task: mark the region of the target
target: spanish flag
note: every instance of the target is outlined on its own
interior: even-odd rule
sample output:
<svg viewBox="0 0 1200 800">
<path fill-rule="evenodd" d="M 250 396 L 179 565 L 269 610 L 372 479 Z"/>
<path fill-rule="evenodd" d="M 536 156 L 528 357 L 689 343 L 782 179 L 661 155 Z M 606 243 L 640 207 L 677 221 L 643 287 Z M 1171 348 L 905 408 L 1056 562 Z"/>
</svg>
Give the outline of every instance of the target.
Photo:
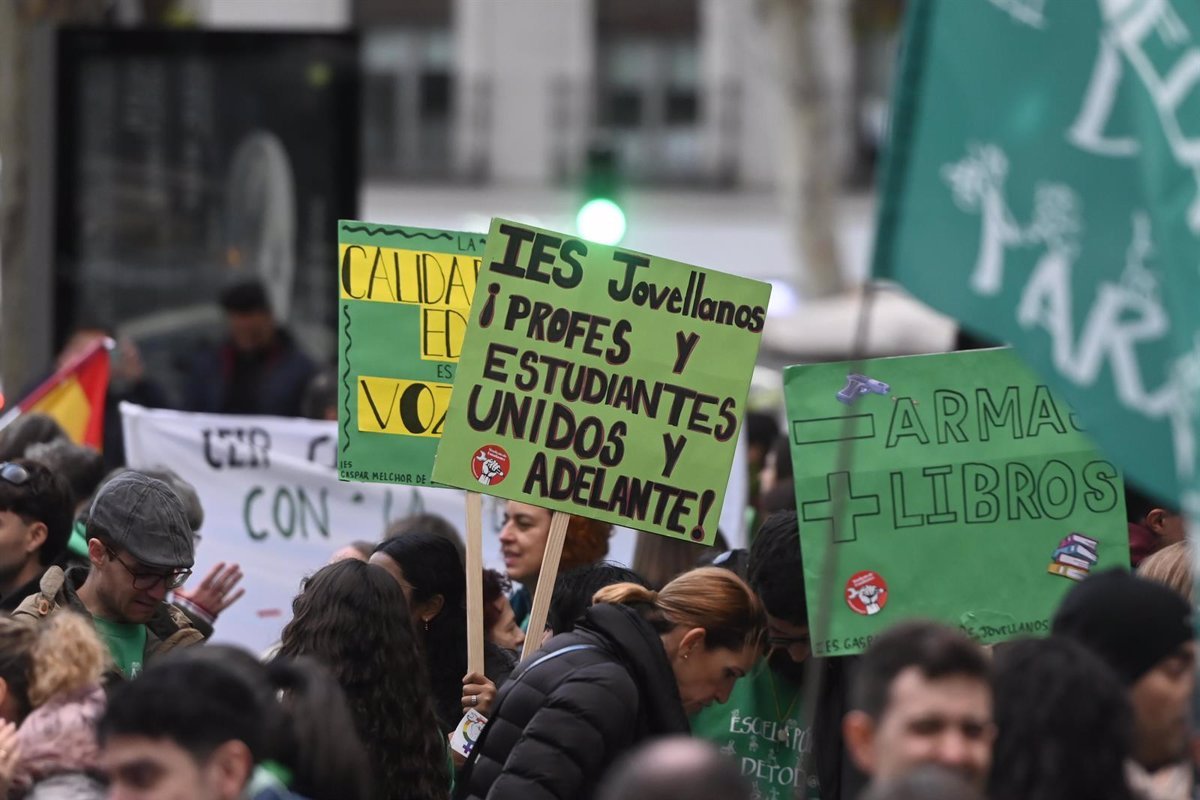
<svg viewBox="0 0 1200 800">
<path fill-rule="evenodd" d="M 100 339 L 93 345 L 60 368 L 17 405 L 0 417 L 0 430 L 24 413 L 42 413 L 54 418 L 74 442 L 100 449 L 102 445 L 106 395 L 110 376 L 110 363 L 109 350 L 113 343 L 111 339 Z"/>
</svg>

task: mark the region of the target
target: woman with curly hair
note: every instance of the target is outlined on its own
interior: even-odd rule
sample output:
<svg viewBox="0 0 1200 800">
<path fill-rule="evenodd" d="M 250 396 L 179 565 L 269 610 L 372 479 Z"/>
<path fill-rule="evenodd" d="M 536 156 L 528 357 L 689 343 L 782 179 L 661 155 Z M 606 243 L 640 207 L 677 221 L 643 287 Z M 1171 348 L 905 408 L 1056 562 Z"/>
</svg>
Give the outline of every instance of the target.
<svg viewBox="0 0 1200 800">
<path fill-rule="evenodd" d="M 510 598 L 517 622 L 522 628 L 526 629 L 551 524 L 552 512 L 540 507 L 509 500 L 506 504 L 504 523 L 499 540 L 508 578 L 523 585 Z M 611 524 L 572 515 L 568 525 L 559 567 L 563 571 L 603 560 L 607 554 L 612 528 Z"/>
<path fill-rule="evenodd" d="M 467 615 L 465 601 L 466 586 L 464 565 L 451 541 L 432 531 L 417 531 L 390 538 L 377 546 L 369 561 L 392 576 L 403 592 L 408 607 L 397 609 L 397 613 L 408 614 L 423 651 L 432 686 L 436 712 L 444 731 L 453 730 L 467 709 L 474 708 L 486 716 L 498 687 L 506 681 L 516 662 L 502 647 L 485 641 L 484 674 L 467 673 Z"/>
<path fill-rule="evenodd" d="M 99 769 L 99 747 L 94 730 L 105 709 L 105 695 L 100 680 L 110 664 L 109 652 L 86 618 L 72 611 L 61 610 L 52 615 L 47 623 L 36 627 L 24 621 L 6 617 L 0 618 L 0 717 L 7 721 L 0 729 L 0 797 L 27 798 L 61 797 L 102 798 L 105 792 Z"/>
<path fill-rule="evenodd" d="M 280 655 L 290 657 L 309 656 L 326 667 L 342 687 L 372 768 L 374 797 L 384 800 L 445 800 L 450 790 L 450 774 L 446 741 L 435 714 L 426 667 L 408 615 L 404 594 L 393 578 L 382 568 L 355 560 L 346 560 L 324 567 L 307 580 L 302 591 L 293 602 L 293 618 L 283 630 Z"/>
<path fill-rule="evenodd" d="M 1124 686 L 1108 665 L 1082 645 L 1063 637 L 1023 640 L 997 647 L 994 678 L 994 703 L 997 732 L 987 796 L 993 800 L 1132 800 L 1135 796 L 1127 781 L 1125 767 L 1131 753 L 1133 730 L 1132 713 Z"/>
</svg>

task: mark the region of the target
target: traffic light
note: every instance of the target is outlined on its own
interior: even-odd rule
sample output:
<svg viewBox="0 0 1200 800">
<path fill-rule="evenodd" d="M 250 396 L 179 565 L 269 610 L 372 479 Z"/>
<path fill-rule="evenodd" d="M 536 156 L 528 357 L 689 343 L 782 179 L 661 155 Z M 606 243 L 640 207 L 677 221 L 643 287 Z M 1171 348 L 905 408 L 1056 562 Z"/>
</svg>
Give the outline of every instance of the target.
<svg viewBox="0 0 1200 800">
<path fill-rule="evenodd" d="M 576 224 L 579 235 L 586 239 L 609 245 L 619 244 L 625 233 L 627 225 L 625 214 L 618 201 L 619 189 L 619 173 L 615 151 L 608 147 L 593 146 L 589 148 L 584 179 L 584 199 L 577 213 Z"/>
</svg>

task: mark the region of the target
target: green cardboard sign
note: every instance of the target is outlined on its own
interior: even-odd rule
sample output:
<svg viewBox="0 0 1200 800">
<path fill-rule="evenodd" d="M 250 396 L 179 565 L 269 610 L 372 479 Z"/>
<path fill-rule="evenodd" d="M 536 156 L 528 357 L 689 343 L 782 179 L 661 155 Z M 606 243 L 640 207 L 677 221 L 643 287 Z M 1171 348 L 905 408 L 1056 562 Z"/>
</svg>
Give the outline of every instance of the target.
<svg viewBox="0 0 1200 800">
<path fill-rule="evenodd" d="M 434 469 L 434 481 L 652 532 L 711 544 L 715 535 L 769 299 L 770 285 L 495 218 L 489 236 L 456 383 Z"/>
<path fill-rule="evenodd" d="M 339 340 L 338 389 L 339 447 L 339 478 L 346 480 L 417 485 L 430 485 L 434 457 L 444 425 L 484 247 L 484 235 L 443 230 L 410 228 L 346 220 L 338 223 Z"/>
<path fill-rule="evenodd" d="M 1100 569 L 1130 565 L 1121 473 L 1093 445 L 1073 411 L 1006 349 L 789 367 L 785 372 L 785 391 L 808 600 L 815 623 L 823 592 L 832 606 L 828 629 L 811 631 L 815 655 L 846 655 L 863 651 L 875 634 L 906 618 L 922 617 L 957 625 L 984 644 L 1048 632 L 1050 616 L 1073 583 Z M 831 585 L 821 586 L 821 572 L 831 546 L 835 562 Z"/>
</svg>

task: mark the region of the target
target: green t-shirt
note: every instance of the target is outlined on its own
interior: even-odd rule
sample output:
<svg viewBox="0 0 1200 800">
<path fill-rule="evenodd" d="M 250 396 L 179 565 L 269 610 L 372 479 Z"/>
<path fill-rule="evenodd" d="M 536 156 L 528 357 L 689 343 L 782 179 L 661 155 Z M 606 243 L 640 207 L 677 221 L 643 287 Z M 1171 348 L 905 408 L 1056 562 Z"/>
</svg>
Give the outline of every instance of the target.
<svg viewBox="0 0 1200 800">
<path fill-rule="evenodd" d="M 144 624 L 115 623 L 98 617 L 93 617 L 96 629 L 105 641 L 116 665 L 127 678 L 133 679 L 141 672 L 147 636 L 147 630 Z"/>
<path fill-rule="evenodd" d="M 762 659 L 745 677 L 736 682 L 727 703 L 711 705 L 691 718 L 692 734 L 717 745 L 726 754 L 736 759 L 744 775 L 755 784 L 754 797 L 760 800 L 791 800 L 796 790 L 805 786 L 804 796 L 809 800 L 819 800 L 820 795 L 816 772 L 806 774 L 800 762 L 801 753 L 812 754 L 812 731 L 803 729 L 802 687 L 771 670 L 766 659 Z"/>
</svg>

